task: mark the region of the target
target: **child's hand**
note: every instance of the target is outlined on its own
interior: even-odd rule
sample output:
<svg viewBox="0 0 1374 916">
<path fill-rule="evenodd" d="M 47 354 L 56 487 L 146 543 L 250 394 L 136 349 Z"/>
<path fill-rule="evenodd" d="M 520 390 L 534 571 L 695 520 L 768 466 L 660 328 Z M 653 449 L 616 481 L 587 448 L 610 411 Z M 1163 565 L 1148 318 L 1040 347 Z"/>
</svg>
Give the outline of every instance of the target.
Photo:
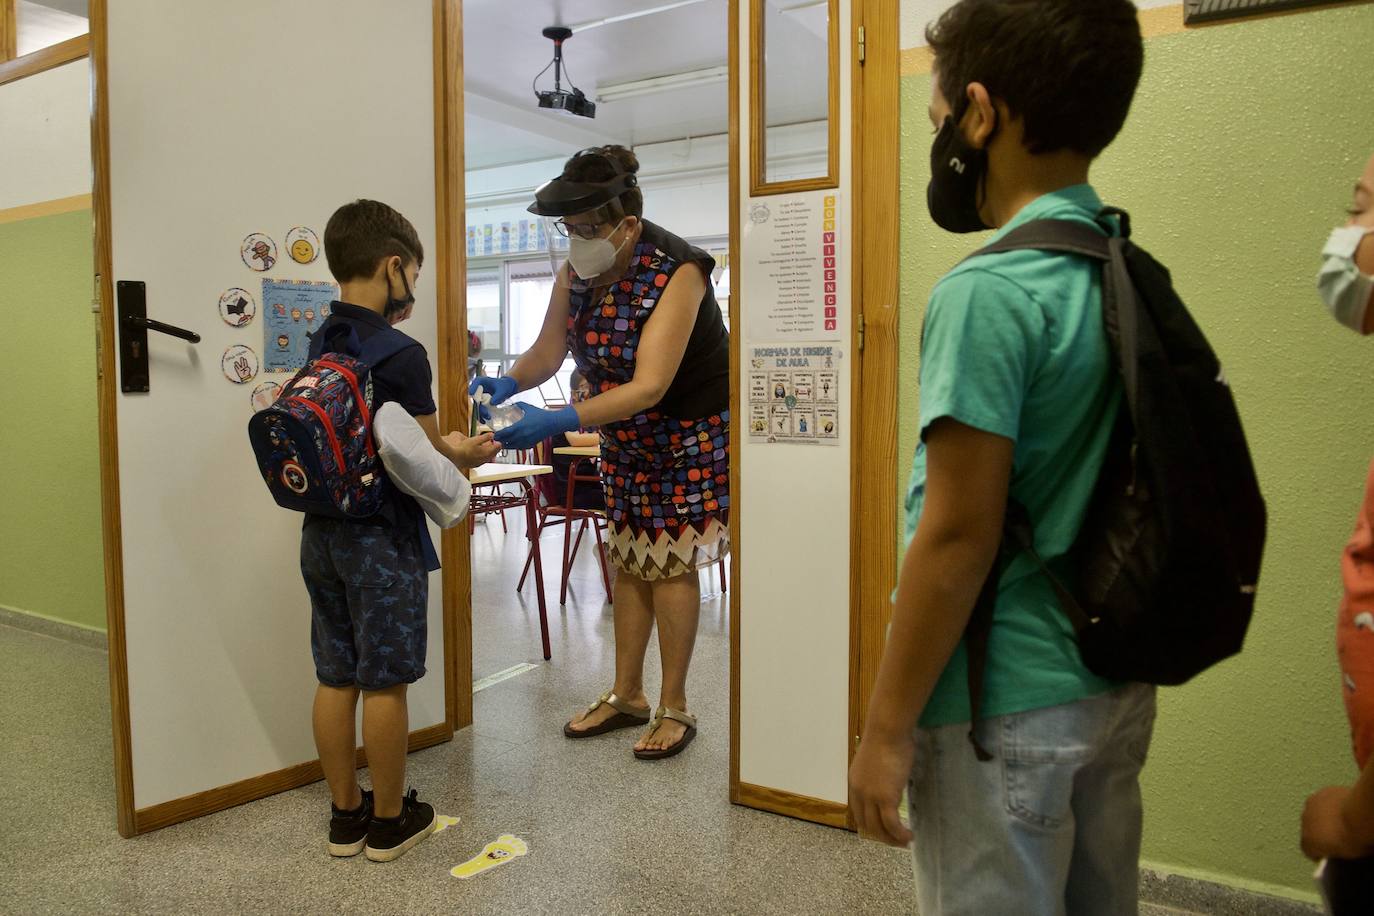
<svg viewBox="0 0 1374 916">
<path fill-rule="evenodd" d="M 449 458 L 458 466 L 465 469 L 477 467 L 494 459 L 503 448 L 489 432 L 469 437 L 456 430 L 443 438 Z"/>
<path fill-rule="evenodd" d="M 1316 792 L 1307 799 L 1302 816 L 1301 849 L 1307 857 L 1314 860 L 1325 858 L 1351 859 L 1362 858 L 1370 854 L 1370 848 L 1353 835 L 1344 811 L 1344 805 L 1351 792 L 1350 787 L 1330 786 Z"/>
</svg>

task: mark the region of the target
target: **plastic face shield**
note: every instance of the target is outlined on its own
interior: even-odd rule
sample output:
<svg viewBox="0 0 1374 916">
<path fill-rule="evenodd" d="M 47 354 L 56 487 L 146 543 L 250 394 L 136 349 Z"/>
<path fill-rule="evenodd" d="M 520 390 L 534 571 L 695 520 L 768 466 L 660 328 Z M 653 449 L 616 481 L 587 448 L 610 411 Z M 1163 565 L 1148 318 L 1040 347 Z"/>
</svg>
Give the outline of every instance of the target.
<svg viewBox="0 0 1374 916">
<path fill-rule="evenodd" d="M 634 175 L 620 172 L 610 179 L 600 182 L 573 182 L 557 176 L 536 190 L 535 202 L 527 209 L 540 217 L 544 245 L 556 284 L 578 292 L 609 282 L 608 276 L 623 271 L 627 264 L 628 237 L 624 230 L 625 218 L 619 202 L 620 195 L 638 185 Z"/>
</svg>

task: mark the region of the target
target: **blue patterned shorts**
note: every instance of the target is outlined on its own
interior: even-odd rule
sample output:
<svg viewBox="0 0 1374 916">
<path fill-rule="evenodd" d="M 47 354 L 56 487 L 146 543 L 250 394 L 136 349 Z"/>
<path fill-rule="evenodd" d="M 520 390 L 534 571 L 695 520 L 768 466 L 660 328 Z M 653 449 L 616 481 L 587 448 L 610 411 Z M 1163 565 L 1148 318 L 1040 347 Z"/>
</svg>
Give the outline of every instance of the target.
<svg viewBox="0 0 1374 916">
<path fill-rule="evenodd" d="M 416 681 L 426 673 L 428 575 L 417 538 L 401 536 L 392 528 L 319 517 L 308 517 L 302 532 L 301 569 L 312 606 L 312 652 L 319 682 L 327 686 L 379 690 Z"/>
</svg>

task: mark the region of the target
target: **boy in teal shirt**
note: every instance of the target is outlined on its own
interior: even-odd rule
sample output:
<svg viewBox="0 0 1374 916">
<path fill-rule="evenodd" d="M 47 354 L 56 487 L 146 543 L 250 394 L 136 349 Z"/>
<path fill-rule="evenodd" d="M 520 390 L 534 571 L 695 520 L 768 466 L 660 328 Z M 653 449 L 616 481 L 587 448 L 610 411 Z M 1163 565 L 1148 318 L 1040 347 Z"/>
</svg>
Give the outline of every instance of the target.
<svg viewBox="0 0 1374 916">
<path fill-rule="evenodd" d="M 971 257 L 937 283 L 928 307 L 920 374 L 920 443 L 913 464 L 906 504 L 907 546 L 889 638 L 851 777 L 851 809 L 862 834 L 896 845 L 913 843 L 919 911 L 923 914 L 1135 913 L 1141 816 L 1138 780 L 1154 722 L 1154 688 L 1108 682 L 1087 671 L 1051 585 L 1027 555 L 1015 558 L 998 580 L 981 710 L 973 731 L 995 760 L 979 762 L 972 744 L 964 628 L 999 549 L 1008 497 L 1028 509 L 1038 554 L 1060 568 L 1077 534 L 1101 468 L 1121 398 L 1103 327 L 1100 264 L 1085 258 L 1035 250 Z M 942 228 L 960 233 L 998 227 L 996 239 L 1034 219 L 1068 219 L 1117 232 L 1087 180 L 1090 164 L 1122 128 L 1138 80 L 1144 53 L 1134 7 L 1128 0 L 961 0 L 927 31 L 936 62 L 930 115 L 938 131 L 932 151 L 931 215 Z M 911 831 L 898 820 L 899 795 L 909 781 Z"/>
</svg>

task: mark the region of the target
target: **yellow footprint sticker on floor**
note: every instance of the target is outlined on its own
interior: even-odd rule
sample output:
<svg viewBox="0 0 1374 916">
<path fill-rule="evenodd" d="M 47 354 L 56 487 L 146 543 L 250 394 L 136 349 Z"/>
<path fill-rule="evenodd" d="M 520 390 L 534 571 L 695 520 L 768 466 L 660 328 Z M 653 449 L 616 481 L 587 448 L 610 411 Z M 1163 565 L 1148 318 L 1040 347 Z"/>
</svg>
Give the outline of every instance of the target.
<svg viewBox="0 0 1374 916">
<path fill-rule="evenodd" d="M 528 854 L 528 845 L 522 838 L 507 834 L 488 844 L 479 855 L 453 868 L 450 873 L 454 878 L 469 879 Z"/>
<path fill-rule="evenodd" d="M 445 815 L 437 815 L 437 825 L 433 832 L 437 834 L 442 832 L 450 827 L 456 826 L 460 823 L 461 817 Z"/>
</svg>

